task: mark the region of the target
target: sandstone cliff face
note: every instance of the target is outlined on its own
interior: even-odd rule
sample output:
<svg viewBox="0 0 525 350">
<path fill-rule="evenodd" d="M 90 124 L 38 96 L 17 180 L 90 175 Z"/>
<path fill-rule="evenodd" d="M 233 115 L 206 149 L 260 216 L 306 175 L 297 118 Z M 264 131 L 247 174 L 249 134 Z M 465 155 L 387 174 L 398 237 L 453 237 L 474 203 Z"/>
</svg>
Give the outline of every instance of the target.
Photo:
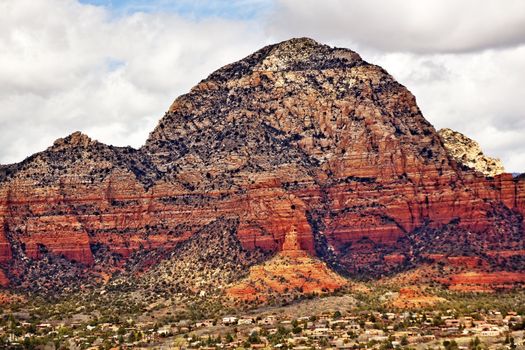
<svg viewBox="0 0 525 350">
<path fill-rule="evenodd" d="M 339 272 L 354 275 L 376 276 L 408 268 L 427 258 L 426 249 L 438 254 L 459 256 L 491 252 L 492 268 L 524 268 L 522 255 L 512 259 L 500 258 L 501 254 L 523 250 L 523 214 L 525 210 L 525 180 L 503 174 L 489 179 L 474 171 L 458 167 L 435 130 L 422 116 L 411 93 L 381 68 L 365 62 L 355 52 L 321 45 L 310 39 L 294 39 L 266 47 L 240 61 L 219 69 L 185 95 L 178 97 L 140 150 L 102 145 L 79 132 L 60 140 L 47 150 L 3 170 L 0 185 L 0 264 L 10 278 L 22 284 L 28 262 L 51 256 L 60 256 L 86 269 L 109 272 L 132 269 L 144 252 L 171 251 L 175 254 L 158 257 L 177 261 L 176 251 L 198 233 L 217 222 L 234 222 L 232 229 L 243 250 L 270 254 L 283 250 L 287 233 L 295 229 L 297 247 L 311 256 L 317 256 Z M 457 249 L 456 231 L 461 233 L 461 244 L 467 251 Z M 260 260 L 246 260 L 245 269 Z"/>
<path fill-rule="evenodd" d="M 484 155 L 479 144 L 473 140 L 460 133 L 447 128 L 443 128 L 438 132 L 443 141 L 445 147 L 452 157 L 458 163 L 482 173 L 484 175 L 493 177 L 505 172 L 502 162 L 498 159 Z"/>
<path fill-rule="evenodd" d="M 348 281 L 334 272 L 324 263 L 308 255 L 300 246 L 297 240 L 297 231 L 293 226 L 291 231 L 287 233 L 280 252 L 264 264 L 250 267 L 249 275 L 240 281 L 235 283 L 226 290 L 226 294 L 235 300 L 264 302 L 271 300 L 287 299 L 291 300 L 298 295 L 305 294 L 315 294 L 319 295 L 334 291 L 348 285 Z"/>
</svg>

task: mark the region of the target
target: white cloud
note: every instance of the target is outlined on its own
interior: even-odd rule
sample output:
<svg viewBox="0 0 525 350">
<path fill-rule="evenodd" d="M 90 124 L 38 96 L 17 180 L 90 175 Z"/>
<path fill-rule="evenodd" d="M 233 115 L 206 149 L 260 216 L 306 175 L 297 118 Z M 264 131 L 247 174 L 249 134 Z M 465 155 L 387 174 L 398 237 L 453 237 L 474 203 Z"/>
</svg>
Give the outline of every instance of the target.
<svg viewBox="0 0 525 350">
<path fill-rule="evenodd" d="M 525 124 L 523 116 L 522 83 L 525 79 L 525 2 L 518 0 L 497 1 L 493 0 L 344 0 L 276 0 L 274 6 L 264 6 L 261 0 L 234 0 L 246 6 L 252 2 L 265 10 L 258 16 L 239 21 L 230 16 L 222 19 L 216 9 L 211 17 L 197 16 L 183 17 L 174 12 L 123 12 L 116 15 L 108 9 L 81 4 L 72 0 L 0 0 L 0 163 L 14 162 L 46 148 L 56 139 L 78 129 L 107 144 L 140 146 L 174 98 L 187 91 L 196 83 L 221 66 L 241 58 L 266 44 L 296 36 L 309 36 L 323 42 L 354 49 L 370 62 L 383 66 L 414 93 L 425 116 L 437 127 L 452 127 L 479 141 L 486 153 L 503 158 L 508 171 L 523 171 L 525 167 Z"/>
<path fill-rule="evenodd" d="M 175 97 L 187 91 L 196 83 L 214 70 L 255 50 L 262 44 L 260 33 L 241 21 L 215 19 L 191 21 L 174 14 L 136 13 L 114 18 L 104 8 L 79 4 L 73 1 L 33 0 L 18 0 L 0 4 L 0 162 L 7 163 L 18 161 L 49 146 L 57 138 L 62 137 L 75 130 L 81 130 L 92 137 L 109 144 L 140 146 Z"/>
<path fill-rule="evenodd" d="M 277 7 L 272 22 L 271 33 L 291 33 L 302 36 L 313 36 L 323 40 L 345 40 L 352 39 L 356 44 L 389 51 L 407 51 L 423 53 L 434 52 L 463 52 L 498 47 L 506 47 L 525 43 L 525 2 L 520 0 L 388 0 L 312 0 L 277 0 Z"/>
<path fill-rule="evenodd" d="M 369 60 L 384 67 L 399 81 L 409 88 L 416 97 L 423 114 L 438 128 L 449 127 L 464 133 L 480 143 L 485 153 L 502 159 L 508 171 L 525 171 L 525 121 L 523 109 L 523 82 L 525 78 L 525 45 L 501 50 L 491 50 L 475 53 L 456 55 L 452 54 L 420 55 L 401 53 L 371 53 Z"/>
</svg>

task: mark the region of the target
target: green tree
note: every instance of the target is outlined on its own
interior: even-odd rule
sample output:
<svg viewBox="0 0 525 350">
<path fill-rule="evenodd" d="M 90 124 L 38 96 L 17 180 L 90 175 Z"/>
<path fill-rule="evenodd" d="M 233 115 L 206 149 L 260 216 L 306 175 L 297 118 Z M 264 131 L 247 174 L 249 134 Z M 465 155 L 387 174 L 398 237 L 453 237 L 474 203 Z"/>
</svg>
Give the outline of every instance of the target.
<svg viewBox="0 0 525 350">
<path fill-rule="evenodd" d="M 446 350 L 458 350 L 459 348 L 457 342 L 454 340 L 448 341 L 450 340 L 446 340 L 444 341 L 443 342 L 443 346 L 444 346 Z"/>
<path fill-rule="evenodd" d="M 234 340 L 232 335 L 229 333 L 227 333 L 225 339 L 226 343 L 230 343 L 234 341 L 232 340 Z"/>
<path fill-rule="evenodd" d="M 472 338 L 469 344 L 469 349 L 475 350 L 480 349 L 481 349 L 481 343 L 480 339 L 476 336 L 473 340 Z"/>
<path fill-rule="evenodd" d="M 406 335 L 402 337 L 400 343 L 403 346 L 407 346 L 409 343 L 407 336 Z"/>
<path fill-rule="evenodd" d="M 130 333 L 127 340 L 128 342 L 132 343 L 136 341 L 136 333 L 134 332 L 130 332 Z"/>
<path fill-rule="evenodd" d="M 121 328 L 120 326 L 117 332 L 118 335 L 124 335 L 126 332 L 125 328 L 121 326 Z"/>
<path fill-rule="evenodd" d="M 259 336 L 257 332 L 252 332 L 249 336 L 247 341 L 251 344 L 253 344 L 260 343 L 261 341 Z"/>
<path fill-rule="evenodd" d="M 302 332 L 302 328 L 298 326 L 297 326 L 293 328 L 292 331 L 294 334 L 298 334 Z"/>
</svg>

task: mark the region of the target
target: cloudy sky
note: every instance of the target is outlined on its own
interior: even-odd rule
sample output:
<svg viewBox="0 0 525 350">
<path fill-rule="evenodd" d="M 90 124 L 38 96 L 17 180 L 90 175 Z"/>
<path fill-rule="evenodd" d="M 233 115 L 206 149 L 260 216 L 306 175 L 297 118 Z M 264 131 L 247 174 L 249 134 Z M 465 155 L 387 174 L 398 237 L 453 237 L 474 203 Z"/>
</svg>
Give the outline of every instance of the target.
<svg viewBox="0 0 525 350">
<path fill-rule="evenodd" d="M 51 145 L 54 140 L 78 129 L 107 144 L 140 147 L 174 98 L 187 91 L 196 83 L 217 68 L 247 55 L 265 45 L 294 37 L 309 36 L 321 42 L 353 49 L 368 61 L 382 66 L 414 93 L 424 114 L 437 128 L 451 127 L 479 141 L 486 153 L 502 159 L 508 171 L 525 172 L 525 0 L 515 0 L 192 0 L 0 0 L 0 164 L 16 162 Z"/>
</svg>

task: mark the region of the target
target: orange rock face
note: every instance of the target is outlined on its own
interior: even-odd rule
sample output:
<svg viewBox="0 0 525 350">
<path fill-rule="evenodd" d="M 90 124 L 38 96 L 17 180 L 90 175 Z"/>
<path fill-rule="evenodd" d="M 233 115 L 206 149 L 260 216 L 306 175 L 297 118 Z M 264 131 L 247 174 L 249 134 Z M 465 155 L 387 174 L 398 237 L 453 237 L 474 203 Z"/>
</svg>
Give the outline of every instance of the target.
<svg viewBox="0 0 525 350">
<path fill-rule="evenodd" d="M 227 289 L 227 295 L 237 300 L 254 301 L 252 300 L 265 301 L 270 297 L 278 295 L 282 297 L 287 294 L 291 295 L 298 294 L 322 294 L 334 291 L 349 284 L 346 280 L 329 269 L 326 264 L 312 257 L 299 245 L 297 230 L 293 227 L 286 235 L 279 254 L 264 264 L 251 267 L 248 277 L 235 284 Z"/>
<path fill-rule="evenodd" d="M 446 299 L 428 294 L 419 288 L 415 287 L 407 287 L 405 288 L 401 288 L 397 297 L 389 303 L 390 305 L 396 308 L 405 309 L 417 309 L 432 306 L 439 303 L 446 302 Z"/>
<path fill-rule="evenodd" d="M 1 268 L 0 271 L 0 286 L 3 287 L 8 287 L 10 282 L 5 273 Z"/>
<path fill-rule="evenodd" d="M 11 250 L 10 243 L 5 234 L 2 223 L 0 218 L 0 264 L 5 264 L 9 262 L 11 260 L 12 256 Z"/>
<path fill-rule="evenodd" d="M 171 251 L 194 235 L 198 230 L 220 218 L 238 219 L 236 234 L 244 249 L 281 253 L 278 264 L 256 268 L 252 280 L 262 281 L 245 287 L 280 290 L 282 284 L 270 282 L 278 274 L 288 275 L 292 286 L 308 291 L 339 288 L 341 282 L 330 282 L 328 266 L 352 275 L 379 276 L 416 265 L 431 256 L 443 256 L 445 261 L 474 268 L 487 266 L 480 256 L 501 267 L 514 263 L 513 269 L 525 268 L 523 260 L 508 257 L 524 252 L 523 216 L 525 212 L 525 178 L 514 179 L 508 173 L 489 178 L 459 166 L 449 155 L 435 129 L 423 117 L 412 94 L 381 68 L 363 61 L 355 52 L 321 45 L 309 39 L 296 39 L 267 47 L 210 75 L 185 95 L 177 98 L 141 149 L 106 146 L 77 132 L 21 163 L 5 167 L 0 178 L 0 266 L 21 280 L 27 259 L 38 260 L 48 256 L 61 257 L 84 268 L 108 271 L 126 268 L 127 261 L 139 253 L 161 249 Z M 287 235 L 294 230 L 293 241 Z M 288 267 L 281 260 L 290 259 Z"/>
<path fill-rule="evenodd" d="M 339 289 L 347 284 L 347 281 L 329 269 L 323 262 L 307 257 L 290 256 L 278 254 L 279 255 L 262 265 L 255 266 L 250 269 L 249 277 L 241 281 L 227 290 L 227 295 L 240 300 L 253 300 L 257 299 L 263 301 L 267 299 L 270 295 L 294 294 L 324 294 Z"/>
<path fill-rule="evenodd" d="M 442 282 L 448 285 L 450 290 L 461 291 L 480 291 L 485 292 L 490 291 L 494 291 L 494 289 L 506 289 L 511 288 L 517 284 L 521 284 L 525 283 L 525 273 L 517 272 L 510 272 L 501 271 L 497 272 L 469 272 L 454 274 Z"/>
<path fill-rule="evenodd" d="M 0 292 L 0 305 L 4 305 L 12 303 L 21 303 L 26 301 L 25 299 L 18 295 L 10 294 L 11 293 Z"/>
<path fill-rule="evenodd" d="M 237 283 L 227 289 L 226 294 L 231 297 L 238 300 L 252 301 L 254 300 L 263 301 L 267 301 L 271 296 L 284 298 L 287 294 L 291 297 L 298 294 L 325 294 L 341 288 L 348 284 L 347 280 L 330 270 L 326 264 L 316 259 L 314 259 L 306 255 L 302 256 L 279 253 L 278 255 L 265 263 L 250 268 L 249 276 Z"/>
</svg>

